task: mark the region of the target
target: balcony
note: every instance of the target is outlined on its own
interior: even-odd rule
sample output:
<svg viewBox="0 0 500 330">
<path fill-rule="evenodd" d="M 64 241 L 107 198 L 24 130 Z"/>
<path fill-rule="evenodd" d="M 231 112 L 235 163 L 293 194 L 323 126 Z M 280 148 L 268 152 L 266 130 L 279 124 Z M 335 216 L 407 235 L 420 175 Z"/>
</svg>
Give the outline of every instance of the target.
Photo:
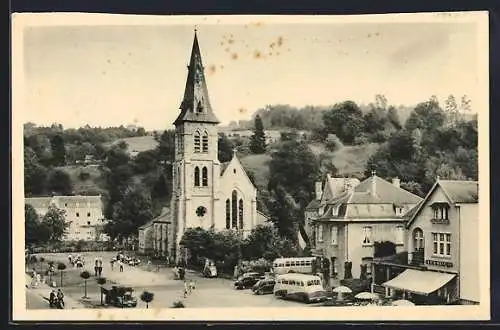
<svg viewBox="0 0 500 330">
<path fill-rule="evenodd" d="M 448 225 L 450 224 L 450 220 L 448 219 L 441 219 L 437 218 L 433 218 L 430 220 L 432 224 L 441 224 Z"/>
<path fill-rule="evenodd" d="M 394 255 L 377 258 L 373 258 L 373 263 L 376 264 L 390 266 L 397 266 L 407 268 L 411 268 L 420 269 L 424 268 L 424 252 L 422 248 L 421 250 L 413 252 L 407 253 L 409 252 L 401 252 Z"/>
</svg>

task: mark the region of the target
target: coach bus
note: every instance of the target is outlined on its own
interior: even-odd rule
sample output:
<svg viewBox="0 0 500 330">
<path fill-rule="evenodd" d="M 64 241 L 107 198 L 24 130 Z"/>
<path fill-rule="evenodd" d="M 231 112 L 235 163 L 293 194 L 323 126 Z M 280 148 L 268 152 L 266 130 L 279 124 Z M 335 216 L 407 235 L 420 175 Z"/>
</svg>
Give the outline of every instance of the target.
<svg viewBox="0 0 500 330">
<path fill-rule="evenodd" d="M 275 297 L 285 299 L 297 300 L 306 303 L 323 301 L 327 299 L 327 295 L 320 277 L 316 275 L 311 275 L 296 273 L 290 273 L 286 274 L 283 274 L 276 277 L 275 285 L 273 291 Z"/>
<path fill-rule="evenodd" d="M 312 274 L 314 269 L 313 265 L 315 261 L 316 257 L 296 257 L 294 258 L 278 258 L 274 260 L 273 265 L 273 270 L 274 274 L 298 273 L 308 274 Z"/>
</svg>

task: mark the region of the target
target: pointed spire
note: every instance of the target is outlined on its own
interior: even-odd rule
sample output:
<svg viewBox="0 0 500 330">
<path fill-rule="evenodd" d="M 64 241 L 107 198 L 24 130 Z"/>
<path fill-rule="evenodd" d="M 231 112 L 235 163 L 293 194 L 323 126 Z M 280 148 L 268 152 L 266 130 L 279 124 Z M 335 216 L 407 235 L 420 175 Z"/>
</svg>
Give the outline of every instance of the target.
<svg viewBox="0 0 500 330">
<path fill-rule="evenodd" d="M 233 148 L 233 158 L 236 157 L 237 152 L 237 148 Z"/>
<path fill-rule="evenodd" d="M 194 122 L 219 124 L 219 122 L 212 110 L 208 94 L 207 84 L 205 79 L 204 70 L 197 34 L 197 29 L 195 28 L 192 48 L 190 60 L 188 67 L 188 74 L 185 89 L 184 96 L 180 106 L 181 112 L 175 121 L 174 126 L 185 122 Z"/>
</svg>

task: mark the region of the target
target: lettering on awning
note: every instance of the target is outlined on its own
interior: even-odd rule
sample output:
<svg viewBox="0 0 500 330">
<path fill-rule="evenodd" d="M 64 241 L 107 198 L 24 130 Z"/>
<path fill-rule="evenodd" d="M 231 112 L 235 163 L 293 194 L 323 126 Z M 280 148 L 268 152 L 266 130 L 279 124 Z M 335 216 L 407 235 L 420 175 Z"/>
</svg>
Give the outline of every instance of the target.
<svg viewBox="0 0 500 330">
<path fill-rule="evenodd" d="M 429 265 L 438 266 L 444 267 L 451 268 L 453 267 L 453 263 L 451 262 L 446 261 L 430 260 L 425 260 L 425 264 Z"/>
</svg>

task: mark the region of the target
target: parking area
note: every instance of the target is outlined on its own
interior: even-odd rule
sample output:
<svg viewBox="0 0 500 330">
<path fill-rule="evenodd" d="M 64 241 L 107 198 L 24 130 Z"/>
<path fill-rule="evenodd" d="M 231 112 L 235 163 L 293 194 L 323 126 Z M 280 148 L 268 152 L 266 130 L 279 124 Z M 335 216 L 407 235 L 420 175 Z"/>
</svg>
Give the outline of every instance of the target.
<svg viewBox="0 0 500 330">
<path fill-rule="evenodd" d="M 172 269 L 164 268 L 157 272 L 154 266 L 150 272 L 141 267 L 125 266 L 122 273 L 117 268 L 111 269 L 109 261 L 114 254 L 107 252 L 100 252 L 96 253 L 88 252 L 82 254 L 85 258 L 86 262 L 84 269 L 93 272 L 93 261 L 97 255 L 103 258 L 103 276 L 115 284 L 133 287 L 135 294 L 139 299 L 140 294 L 146 290 L 154 294 L 154 299 L 149 305 L 154 308 L 169 308 L 177 301 L 182 301 L 186 307 L 200 308 L 227 307 L 284 307 L 313 306 L 318 304 L 310 304 L 306 305 L 300 302 L 284 300 L 275 297 L 271 294 L 261 295 L 255 295 L 250 289 L 242 290 L 235 290 L 232 280 L 221 278 L 206 278 L 197 273 L 187 272 L 186 279 L 194 281 L 195 288 L 190 295 L 184 298 L 184 281 L 174 280 Z M 89 307 L 100 305 L 100 289 L 95 283 L 95 279 L 88 280 L 87 291 L 88 298 L 84 303 Z M 83 280 L 79 283 L 63 287 L 65 293 L 75 299 L 81 300 L 84 290 Z M 44 258 L 58 262 L 67 262 L 67 254 L 44 254 Z M 139 300 L 137 308 L 144 308 L 146 304 Z"/>
</svg>

